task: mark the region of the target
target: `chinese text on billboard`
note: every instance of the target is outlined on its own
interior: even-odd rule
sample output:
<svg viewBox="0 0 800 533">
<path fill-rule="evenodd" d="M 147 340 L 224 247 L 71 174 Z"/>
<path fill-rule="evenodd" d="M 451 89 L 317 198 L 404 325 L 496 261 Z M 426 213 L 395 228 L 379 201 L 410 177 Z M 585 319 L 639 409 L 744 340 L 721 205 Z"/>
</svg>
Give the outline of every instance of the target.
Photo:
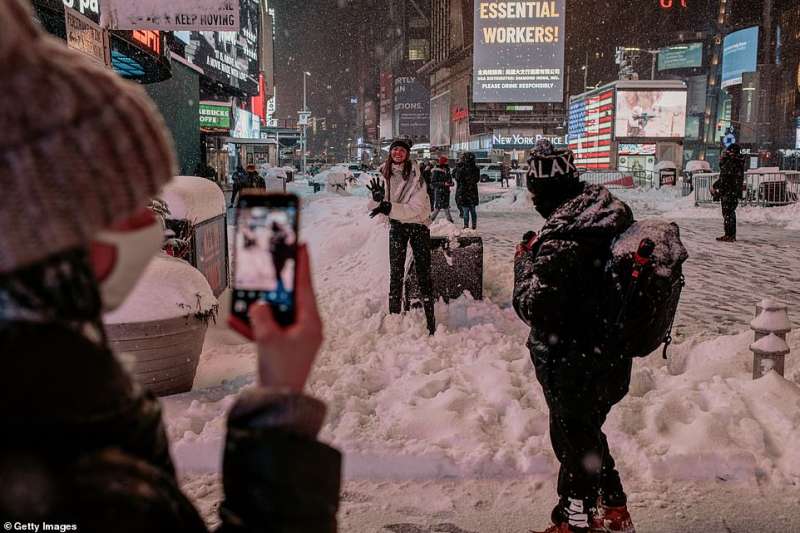
<svg viewBox="0 0 800 533">
<path fill-rule="evenodd" d="M 549 1 L 515 2 L 476 1 L 474 16 L 473 101 L 478 103 L 497 102 L 517 103 L 522 102 L 559 102 L 563 100 L 564 32 L 565 0 Z"/>
</svg>

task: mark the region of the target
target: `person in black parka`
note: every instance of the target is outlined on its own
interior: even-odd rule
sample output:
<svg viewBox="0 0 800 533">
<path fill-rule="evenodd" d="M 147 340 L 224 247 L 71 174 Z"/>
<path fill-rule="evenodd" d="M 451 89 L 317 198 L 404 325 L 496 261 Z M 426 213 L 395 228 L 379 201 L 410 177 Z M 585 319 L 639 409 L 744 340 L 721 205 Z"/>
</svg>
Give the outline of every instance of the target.
<svg viewBox="0 0 800 533">
<path fill-rule="evenodd" d="M 439 156 L 438 165 L 431 170 L 431 183 L 434 193 L 434 209 L 431 215 L 431 221 L 435 220 L 441 210 L 444 210 L 447 220 L 452 223 L 453 219 L 450 210 L 450 191 L 453 184 L 447 156 Z"/>
<path fill-rule="evenodd" d="M 456 182 L 456 203 L 461 207 L 464 223 L 464 229 L 469 228 L 471 219 L 471 228 L 475 231 L 477 223 L 477 217 L 476 208 L 479 204 L 479 195 L 478 184 L 480 180 L 480 171 L 475 162 L 475 158 L 474 154 L 470 152 L 466 152 L 463 156 L 463 162 L 458 168 L 454 177 Z"/>
<path fill-rule="evenodd" d="M 559 500 L 552 513 L 553 526 L 547 532 L 588 532 L 602 518 L 614 524 L 613 531 L 633 531 L 625 494 L 602 428 L 610 409 L 626 395 L 630 380 L 631 358 L 614 350 L 614 343 L 605 338 L 612 317 L 604 304 L 604 291 L 608 290 L 604 267 L 610 254 L 611 242 L 632 225 L 633 219 L 631 209 L 603 187 L 579 182 L 571 151 L 555 151 L 546 141 L 539 146 L 531 159 L 527 182 L 536 210 L 547 219 L 539 235 L 529 232 L 518 247 L 515 262 L 514 308 L 519 316 L 531 329 L 527 345 L 550 412 L 550 435 L 555 455 L 561 464 L 557 484 Z M 602 510 L 596 509 L 598 497 L 602 498 Z"/>
<path fill-rule="evenodd" d="M 717 238 L 718 241 L 727 242 L 736 242 L 736 211 L 743 190 L 745 167 L 745 161 L 741 154 L 741 147 L 737 144 L 733 144 L 724 151 L 720 161 L 720 177 L 716 184 L 716 194 L 720 196 L 724 225 L 724 235 Z"/>
</svg>

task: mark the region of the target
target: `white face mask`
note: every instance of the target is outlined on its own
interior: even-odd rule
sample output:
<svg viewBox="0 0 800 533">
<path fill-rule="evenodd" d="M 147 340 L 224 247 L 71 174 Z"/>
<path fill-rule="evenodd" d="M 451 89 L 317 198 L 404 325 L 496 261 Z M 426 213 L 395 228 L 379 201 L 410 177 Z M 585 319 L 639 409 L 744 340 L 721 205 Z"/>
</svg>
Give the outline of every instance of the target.
<svg viewBox="0 0 800 533">
<path fill-rule="evenodd" d="M 164 237 L 161 224 L 154 220 L 154 223 L 135 230 L 118 231 L 110 230 L 101 231 L 95 236 L 94 241 L 113 247 L 116 253 L 111 271 L 99 283 L 104 313 L 112 311 L 121 305 L 132 290 L 143 272 L 151 260 L 161 249 Z"/>
</svg>

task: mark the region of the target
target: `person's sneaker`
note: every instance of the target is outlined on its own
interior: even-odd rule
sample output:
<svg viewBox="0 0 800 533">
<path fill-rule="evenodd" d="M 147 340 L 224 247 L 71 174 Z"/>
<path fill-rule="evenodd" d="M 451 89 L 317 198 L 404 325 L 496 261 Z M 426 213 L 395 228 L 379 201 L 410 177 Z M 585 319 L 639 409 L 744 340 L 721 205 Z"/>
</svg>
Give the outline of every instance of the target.
<svg viewBox="0 0 800 533">
<path fill-rule="evenodd" d="M 716 240 L 722 242 L 733 242 L 735 241 L 735 237 L 723 236 L 719 237 L 717 237 Z"/>
<path fill-rule="evenodd" d="M 633 525 L 631 517 L 626 506 L 616 507 L 608 507 L 600 505 L 598 508 L 597 513 L 592 516 L 592 526 L 590 531 L 593 533 L 635 533 L 635 529 Z"/>
</svg>

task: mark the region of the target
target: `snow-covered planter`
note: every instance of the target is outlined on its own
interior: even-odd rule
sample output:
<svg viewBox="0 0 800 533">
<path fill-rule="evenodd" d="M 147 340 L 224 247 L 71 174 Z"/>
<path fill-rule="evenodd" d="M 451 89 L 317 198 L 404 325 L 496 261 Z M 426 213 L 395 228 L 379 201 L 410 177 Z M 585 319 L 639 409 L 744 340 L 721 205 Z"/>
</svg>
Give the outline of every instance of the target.
<svg viewBox="0 0 800 533">
<path fill-rule="evenodd" d="M 158 395 L 162 396 L 191 390 L 209 321 L 215 319 L 218 307 L 217 301 L 206 279 L 200 272 L 185 261 L 165 255 L 159 255 L 150 263 L 131 294 L 120 308 L 103 316 L 112 349 L 122 357 L 135 380 Z"/>
<path fill-rule="evenodd" d="M 203 178 L 192 176 L 176 176 L 163 190 L 161 198 L 166 203 L 169 212 L 166 218 L 166 227 L 174 233 L 174 241 L 178 246 L 171 249 L 183 250 L 181 254 L 172 254 L 188 261 L 204 275 L 211 287 L 214 294 L 218 296 L 228 285 L 227 223 L 226 218 L 226 207 L 224 193 L 215 183 Z"/>
</svg>

